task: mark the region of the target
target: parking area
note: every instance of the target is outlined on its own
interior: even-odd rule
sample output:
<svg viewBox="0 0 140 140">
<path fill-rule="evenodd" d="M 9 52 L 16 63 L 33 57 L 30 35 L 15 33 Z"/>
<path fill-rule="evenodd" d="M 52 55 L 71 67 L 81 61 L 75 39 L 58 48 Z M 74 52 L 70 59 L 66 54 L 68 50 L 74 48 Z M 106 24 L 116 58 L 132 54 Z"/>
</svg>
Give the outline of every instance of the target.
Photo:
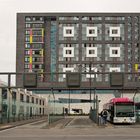
<svg viewBox="0 0 140 140">
<path fill-rule="evenodd" d="M 72 121 L 65 126 L 66 127 L 76 127 L 74 128 L 79 127 L 87 127 L 85 128 L 90 127 L 96 127 L 96 125 L 90 118 L 89 120 L 89 116 L 75 116 Z"/>
</svg>

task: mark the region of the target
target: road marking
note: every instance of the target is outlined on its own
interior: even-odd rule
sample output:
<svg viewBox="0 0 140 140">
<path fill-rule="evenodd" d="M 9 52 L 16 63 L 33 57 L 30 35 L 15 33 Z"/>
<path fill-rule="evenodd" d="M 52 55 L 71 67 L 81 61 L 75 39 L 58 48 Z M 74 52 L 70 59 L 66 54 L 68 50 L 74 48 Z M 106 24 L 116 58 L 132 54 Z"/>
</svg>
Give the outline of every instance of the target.
<svg viewBox="0 0 140 140">
<path fill-rule="evenodd" d="M 19 125 L 15 126 L 12 127 L 11 125 L 12 128 L 5 128 L 2 130 L 0 130 L 0 133 L 7 131 L 9 131 L 13 129 L 19 128 L 23 126 L 29 125 L 39 122 L 43 121 L 44 120 L 39 120 L 39 121 L 27 123 L 28 124 L 22 124 L 18 126 Z"/>
<path fill-rule="evenodd" d="M 0 130 L 0 133 L 14 129 L 19 127 L 20 126 L 15 126 L 11 128 L 5 128 L 7 129 Z"/>
</svg>

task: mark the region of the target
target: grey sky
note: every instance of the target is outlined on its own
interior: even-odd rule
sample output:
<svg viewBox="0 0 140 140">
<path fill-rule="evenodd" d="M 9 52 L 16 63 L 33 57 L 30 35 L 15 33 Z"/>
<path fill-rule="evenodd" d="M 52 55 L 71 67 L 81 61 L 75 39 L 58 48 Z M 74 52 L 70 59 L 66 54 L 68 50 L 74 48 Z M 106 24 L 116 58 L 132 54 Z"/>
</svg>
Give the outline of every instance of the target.
<svg viewBox="0 0 140 140">
<path fill-rule="evenodd" d="M 15 71 L 16 55 L 16 13 L 19 12 L 140 12 L 140 0 L 0 0 L 0 72 L 13 72 Z"/>
</svg>

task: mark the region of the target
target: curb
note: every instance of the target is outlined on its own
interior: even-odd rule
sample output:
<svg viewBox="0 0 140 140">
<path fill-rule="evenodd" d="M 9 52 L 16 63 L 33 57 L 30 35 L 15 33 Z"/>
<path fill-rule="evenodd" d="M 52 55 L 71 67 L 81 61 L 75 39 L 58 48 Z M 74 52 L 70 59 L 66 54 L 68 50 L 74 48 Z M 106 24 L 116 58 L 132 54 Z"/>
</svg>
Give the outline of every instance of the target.
<svg viewBox="0 0 140 140">
<path fill-rule="evenodd" d="M 23 125 L 31 123 L 38 121 L 41 121 L 41 119 L 35 119 L 36 120 L 26 121 L 28 122 L 23 122 L 15 124 L 6 124 L 9 126 L 3 125 L 1 128 L 0 126 L 0 131 L 1 131 L 12 128 Z M 43 120 L 47 119 L 45 118 L 46 119 L 42 119 Z"/>
</svg>

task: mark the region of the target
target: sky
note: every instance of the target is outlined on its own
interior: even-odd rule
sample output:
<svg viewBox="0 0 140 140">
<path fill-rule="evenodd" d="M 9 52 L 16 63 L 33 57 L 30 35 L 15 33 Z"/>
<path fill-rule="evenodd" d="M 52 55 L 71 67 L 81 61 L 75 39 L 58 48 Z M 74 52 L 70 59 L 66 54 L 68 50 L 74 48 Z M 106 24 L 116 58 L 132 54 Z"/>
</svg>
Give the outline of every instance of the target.
<svg viewBox="0 0 140 140">
<path fill-rule="evenodd" d="M 16 68 L 16 13 L 19 12 L 70 12 L 140 12 L 140 0 L 0 0 L 0 72 L 15 72 Z"/>
</svg>

